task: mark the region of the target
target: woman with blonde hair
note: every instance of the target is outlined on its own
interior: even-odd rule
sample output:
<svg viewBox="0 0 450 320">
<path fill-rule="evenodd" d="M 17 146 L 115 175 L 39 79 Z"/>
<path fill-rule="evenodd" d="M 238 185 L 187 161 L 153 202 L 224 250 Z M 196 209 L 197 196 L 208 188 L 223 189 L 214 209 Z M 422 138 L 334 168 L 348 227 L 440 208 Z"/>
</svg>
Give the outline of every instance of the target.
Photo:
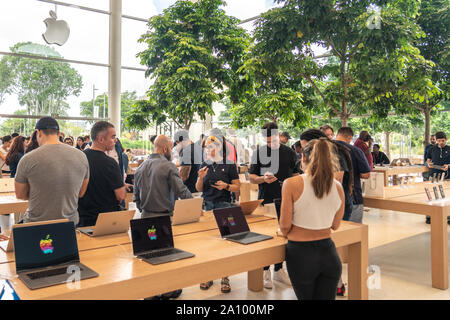
<svg viewBox="0 0 450 320">
<path fill-rule="evenodd" d="M 341 262 L 331 237 L 331 231 L 339 228 L 344 212 L 345 198 L 343 189 L 340 183 L 334 179 L 334 173 L 339 170 L 339 163 L 335 154 L 334 146 L 327 138 L 320 138 L 309 142 L 302 150 L 302 167 L 305 173 L 285 180 L 282 189 L 282 198 L 280 224 L 280 230 L 288 240 L 286 247 L 286 266 L 297 298 L 301 300 L 334 300 L 336 296 L 337 285 L 341 276 L 342 268 Z"/>
<path fill-rule="evenodd" d="M 196 184 L 196 188 L 199 192 L 203 192 L 202 196 L 204 200 L 204 206 L 206 210 L 210 210 L 234 206 L 231 203 L 231 192 L 236 192 L 240 190 L 240 182 L 239 177 L 235 163 L 227 163 L 223 156 L 223 141 L 222 137 L 210 136 L 205 140 L 206 159 L 198 172 L 198 178 Z M 221 283 L 221 292 L 228 293 L 231 289 L 228 277 L 223 277 Z M 201 289 L 206 290 L 210 288 L 214 281 L 208 281 L 200 285 Z"/>
</svg>

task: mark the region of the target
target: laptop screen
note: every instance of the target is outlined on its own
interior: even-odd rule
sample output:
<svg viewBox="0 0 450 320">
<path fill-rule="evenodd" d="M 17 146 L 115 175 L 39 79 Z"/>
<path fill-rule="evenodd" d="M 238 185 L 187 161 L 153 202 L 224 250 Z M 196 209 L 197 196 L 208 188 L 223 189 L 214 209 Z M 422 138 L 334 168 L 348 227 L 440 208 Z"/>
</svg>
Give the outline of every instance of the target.
<svg viewBox="0 0 450 320">
<path fill-rule="evenodd" d="M 17 272 L 25 270 L 50 266 L 68 262 L 79 262 L 79 257 L 74 222 L 64 222 L 62 223 L 56 223 L 17 228 L 13 228 L 13 237 L 14 243 L 16 268 Z"/>
<path fill-rule="evenodd" d="M 170 219 L 170 216 L 162 216 L 158 217 L 154 217 L 130 220 L 133 249 L 134 256 L 153 250 L 167 248 L 173 248 L 174 245 Z"/>
<path fill-rule="evenodd" d="M 282 199 L 280 198 L 276 198 L 278 199 L 274 199 L 275 209 L 276 207 L 276 212 L 278 220 L 278 221 L 280 220 L 281 210 L 281 203 Z"/>
<path fill-rule="evenodd" d="M 246 220 L 243 214 L 241 207 L 237 206 L 236 207 L 217 209 L 213 210 L 214 215 L 222 237 L 233 234 L 249 231 L 249 228 Z"/>
</svg>

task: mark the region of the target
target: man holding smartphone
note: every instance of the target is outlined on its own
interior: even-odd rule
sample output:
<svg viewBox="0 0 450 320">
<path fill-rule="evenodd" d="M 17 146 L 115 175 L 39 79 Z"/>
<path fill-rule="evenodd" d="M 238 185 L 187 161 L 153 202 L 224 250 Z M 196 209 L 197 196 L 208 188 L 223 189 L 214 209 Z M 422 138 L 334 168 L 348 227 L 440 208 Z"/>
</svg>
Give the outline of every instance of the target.
<svg viewBox="0 0 450 320">
<path fill-rule="evenodd" d="M 288 178 L 298 174 L 298 166 L 296 166 L 297 158 L 295 151 L 291 148 L 280 143 L 280 135 L 278 131 L 278 127 L 276 123 L 271 122 L 265 124 L 262 128 L 262 134 L 267 144 L 258 148 L 254 152 L 252 156 L 250 170 L 250 182 L 259 185 L 258 199 L 264 199 L 263 204 L 273 203 L 274 199 L 281 198 L 281 190 L 283 181 Z M 282 263 L 274 265 L 274 280 L 282 282 L 291 286 L 290 280 L 287 274 L 282 268 Z M 271 273 L 268 265 L 264 270 L 264 287 L 270 289 L 273 287 Z"/>
</svg>

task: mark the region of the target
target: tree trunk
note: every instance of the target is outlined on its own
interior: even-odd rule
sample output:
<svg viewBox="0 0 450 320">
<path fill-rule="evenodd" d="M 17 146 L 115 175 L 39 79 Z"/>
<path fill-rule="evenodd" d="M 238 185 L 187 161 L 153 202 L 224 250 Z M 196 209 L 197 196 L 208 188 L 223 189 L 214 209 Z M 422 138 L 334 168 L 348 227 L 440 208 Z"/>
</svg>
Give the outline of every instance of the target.
<svg viewBox="0 0 450 320">
<path fill-rule="evenodd" d="M 427 103 L 425 106 L 424 112 L 423 110 L 425 117 L 425 131 L 424 142 L 424 146 L 428 145 L 430 142 L 431 121 L 431 110 L 428 105 Z"/>
<path fill-rule="evenodd" d="M 388 158 L 391 160 L 390 149 L 390 133 L 392 132 L 384 132 L 385 134 L 385 152 Z"/>
<path fill-rule="evenodd" d="M 347 127 L 348 125 L 348 115 L 346 114 L 342 114 L 340 115 L 341 121 L 341 126 L 343 127 Z"/>
</svg>

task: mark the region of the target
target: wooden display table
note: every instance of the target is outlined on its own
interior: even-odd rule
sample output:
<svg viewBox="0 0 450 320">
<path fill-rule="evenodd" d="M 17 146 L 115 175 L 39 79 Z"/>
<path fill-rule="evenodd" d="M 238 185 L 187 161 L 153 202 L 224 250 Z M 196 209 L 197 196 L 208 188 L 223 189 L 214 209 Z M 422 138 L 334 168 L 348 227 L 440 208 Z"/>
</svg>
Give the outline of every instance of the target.
<svg viewBox="0 0 450 320">
<path fill-rule="evenodd" d="M 429 170 L 426 166 L 422 165 L 418 165 L 414 166 L 392 166 L 394 167 L 386 166 L 377 166 L 376 165 L 372 172 L 380 172 L 384 174 L 384 176 L 385 186 L 389 186 L 389 176 L 393 176 L 393 180 L 395 185 L 395 177 L 401 174 L 416 174 L 426 172 L 430 171 Z"/>
<path fill-rule="evenodd" d="M 99 273 L 99 277 L 80 281 L 78 289 L 75 285 L 71 289 L 65 284 L 30 291 L 15 275 L 15 263 L 5 263 L 0 265 L 0 274 L 11 278 L 10 282 L 21 299 L 138 299 L 198 284 L 206 281 L 244 272 L 248 272 L 248 289 L 254 291 L 263 291 L 263 266 L 284 261 L 286 239 L 275 235 L 279 223 L 274 219 L 251 224 L 252 231 L 273 235 L 273 239 L 248 245 L 235 243 L 221 239 L 218 230 L 201 232 L 174 237 L 175 247 L 194 253 L 196 257 L 154 266 L 133 257 L 131 244 L 79 252 L 81 262 Z M 343 221 L 341 228 L 332 235 L 337 247 L 349 246 L 349 274 L 348 299 L 368 299 L 368 290 L 366 285 L 368 258 L 368 227 Z"/>
<path fill-rule="evenodd" d="M 128 244 L 132 243 L 131 239 L 128 233 L 115 234 L 96 237 L 90 237 L 78 231 L 77 232 L 77 239 L 79 251 L 83 251 L 120 245 Z M 208 211 L 201 217 L 199 222 L 173 226 L 173 235 L 178 236 L 200 232 L 208 231 L 217 229 L 217 225 L 212 211 Z M 260 206 L 252 215 L 245 216 L 248 224 L 259 222 L 273 219 L 264 215 L 264 207 Z M 0 249 L 0 264 L 3 263 L 14 262 L 14 252 L 7 253 Z"/>
<path fill-rule="evenodd" d="M 412 185 L 410 189 L 404 189 L 395 193 L 385 192 L 385 198 L 364 197 L 364 206 L 374 208 L 411 213 L 416 214 L 427 215 L 431 217 L 431 261 L 432 271 L 431 278 L 433 287 L 444 290 L 448 289 L 448 244 L 447 217 L 450 216 L 450 185 L 447 180 L 443 185 L 447 196 L 446 199 L 428 201 L 424 188 L 427 185 L 434 197 L 432 186 L 437 186 L 428 182 Z"/>
</svg>

